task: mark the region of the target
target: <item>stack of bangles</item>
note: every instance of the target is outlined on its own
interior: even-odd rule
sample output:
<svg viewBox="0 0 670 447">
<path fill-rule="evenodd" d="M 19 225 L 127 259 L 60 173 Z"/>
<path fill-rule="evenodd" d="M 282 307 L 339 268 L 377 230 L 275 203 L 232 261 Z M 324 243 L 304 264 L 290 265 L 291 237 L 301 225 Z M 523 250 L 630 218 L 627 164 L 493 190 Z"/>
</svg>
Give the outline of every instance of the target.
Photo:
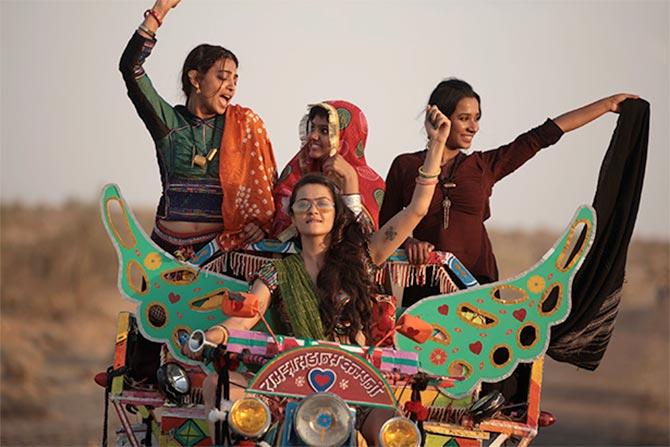
<svg viewBox="0 0 670 447">
<path fill-rule="evenodd" d="M 163 22 L 163 18 L 158 12 L 153 9 L 149 9 L 144 12 L 144 17 L 145 19 L 150 16 L 154 18 L 157 23 L 159 28 Z M 156 35 L 154 31 L 153 31 L 143 24 L 140 24 L 138 28 L 140 30 L 149 36 L 153 39 L 155 39 Z"/>
<path fill-rule="evenodd" d="M 438 178 L 440 174 L 440 170 L 434 173 L 427 173 L 424 171 L 422 165 L 418 169 L 419 174 L 416 178 L 416 184 L 423 185 L 436 185 L 438 182 Z"/>
</svg>

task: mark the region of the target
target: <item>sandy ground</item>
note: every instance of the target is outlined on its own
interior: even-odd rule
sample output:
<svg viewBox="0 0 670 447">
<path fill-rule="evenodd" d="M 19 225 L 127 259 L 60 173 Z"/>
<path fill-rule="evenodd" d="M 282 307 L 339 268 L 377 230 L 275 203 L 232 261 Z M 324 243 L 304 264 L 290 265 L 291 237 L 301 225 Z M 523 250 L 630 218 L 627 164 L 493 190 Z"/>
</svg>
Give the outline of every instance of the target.
<svg viewBox="0 0 670 447">
<path fill-rule="evenodd" d="M 2 209 L 2 295 L 0 411 L 0 442 L 3 446 L 22 445 L 100 445 L 103 425 L 103 390 L 93 382 L 93 376 L 107 367 L 112 359 L 117 312 L 133 308 L 116 290 L 116 259 L 99 223 L 95 207 L 83 207 L 75 214 L 50 209 L 38 222 L 33 211 L 20 208 Z M 542 408 L 556 414 L 558 423 L 541 431 L 534 445 L 670 445 L 668 319 L 669 243 L 636 241 L 631 247 L 624 298 L 616 329 L 605 358 L 595 373 L 547 360 L 545 367 Z M 493 233 L 493 239 L 503 276 L 514 275 L 533 265 L 552 244 L 555 234 Z M 118 426 L 110 408 L 110 432 Z M 149 214 L 143 214 L 145 224 L 150 221 Z"/>
</svg>

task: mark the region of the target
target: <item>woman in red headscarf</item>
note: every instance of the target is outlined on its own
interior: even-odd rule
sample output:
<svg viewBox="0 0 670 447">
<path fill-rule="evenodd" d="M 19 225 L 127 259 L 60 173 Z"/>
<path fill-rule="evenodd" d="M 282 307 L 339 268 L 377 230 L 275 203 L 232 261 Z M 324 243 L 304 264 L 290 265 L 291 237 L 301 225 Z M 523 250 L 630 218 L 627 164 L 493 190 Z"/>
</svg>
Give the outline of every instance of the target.
<svg viewBox="0 0 670 447">
<path fill-rule="evenodd" d="M 330 100 L 310 106 L 309 111 L 302 119 L 300 125 L 301 149 L 285 167 L 273 191 L 276 210 L 272 232 L 275 237 L 285 241 L 294 235 L 289 214 L 288 205 L 294 185 L 306 174 L 312 172 L 321 172 L 328 176 L 337 184 L 346 203 L 355 213 L 360 215 L 370 229 L 377 229 L 379 208 L 383 200 L 385 184 L 382 178 L 366 164 L 364 153 L 368 130 L 367 121 L 362 111 L 355 105 L 343 100 Z"/>
</svg>

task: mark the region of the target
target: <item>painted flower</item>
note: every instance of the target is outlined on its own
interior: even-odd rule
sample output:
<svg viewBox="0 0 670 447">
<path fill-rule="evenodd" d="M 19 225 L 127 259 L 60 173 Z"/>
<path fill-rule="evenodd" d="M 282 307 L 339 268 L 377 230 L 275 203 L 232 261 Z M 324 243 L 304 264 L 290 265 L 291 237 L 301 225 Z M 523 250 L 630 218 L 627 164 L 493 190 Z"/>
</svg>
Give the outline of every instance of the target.
<svg viewBox="0 0 670 447">
<path fill-rule="evenodd" d="M 144 260 L 144 264 L 146 268 L 150 270 L 154 270 L 158 269 L 161 265 L 162 261 L 161 256 L 156 252 L 152 252 L 147 255 Z"/>
<path fill-rule="evenodd" d="M 540 276 L 539 275 L 535 275 L 528 279 L 527 286 L 529 290 L 533 293 L 540 293 L 545 287 L 545 283 L 544 279 Z"/>
<path fill-rule="evenodd" d="M 431 362 L 436 365 L 441 365 L 445 363 L 447 358 L 447 355 L 445 351 L 439 348 L 436 348 L 431 352 L 430 357 Z"/>
</svg>

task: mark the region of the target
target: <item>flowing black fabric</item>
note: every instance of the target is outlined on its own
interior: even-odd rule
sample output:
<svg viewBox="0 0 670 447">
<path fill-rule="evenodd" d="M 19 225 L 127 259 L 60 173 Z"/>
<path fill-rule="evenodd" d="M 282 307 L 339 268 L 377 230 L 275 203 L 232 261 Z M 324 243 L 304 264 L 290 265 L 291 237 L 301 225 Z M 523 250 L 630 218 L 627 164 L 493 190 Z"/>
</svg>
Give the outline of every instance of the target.
<svg viewBox="0 0 670 447">
<path fill-rule="evenodd" d="M 647 155 L 650 112 L 648 101 L 640 99 L 629 99 L 622 102 L 619 118 L 600 170 L 598 183 L 593 203 L 597 217 L 597 225 L 594 243 L 583 264 L 577 273 L 572 286 L 572 309 L 567 321 L 552 328 L 551 341 L 547 355 L 558 361 L 565 362 L 590 370 L 595 370 L 603 357 L 611 336 L 618 311 L 624 277 L 627 252 L 637 215 L 643 183 Z"/>
</svg>

